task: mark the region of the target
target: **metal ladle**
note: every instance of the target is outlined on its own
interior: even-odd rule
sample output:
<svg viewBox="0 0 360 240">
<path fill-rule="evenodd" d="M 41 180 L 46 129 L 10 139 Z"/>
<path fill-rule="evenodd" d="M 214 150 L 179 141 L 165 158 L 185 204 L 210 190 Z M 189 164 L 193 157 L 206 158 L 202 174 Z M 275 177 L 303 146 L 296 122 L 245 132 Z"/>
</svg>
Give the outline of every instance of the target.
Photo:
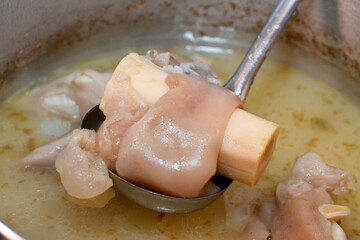
<svg viewBox="0 0 360 240">
<path fill-rule="evenodd" d="M 224 86 L 236 94 L 244 104 L 245 100 L 255 76 L 270 50 L 277 39 L 301 0 L 281 0 L 275 9 L 260 33 L 249 50 L 235 73 Z M 115 190 L 140 205 L 158 212 L 169 213 L 185 213 L 194 211 L 205 207 L 210 204 L 222 195 L 226 188 L 231 184 L 232 180 L 216 174 L 211 180 L 217 187 L 217 191 L 207 196 L 191 198 L 187 198 L 171 197 L 148 190 L 133 184 L 123 179 L 109 170 L 109 174 L 113 181 Z M 97 130 L 105 118 L 98 106 L 96 106 L 85 115 L 80 128 Z"/>
</svg>

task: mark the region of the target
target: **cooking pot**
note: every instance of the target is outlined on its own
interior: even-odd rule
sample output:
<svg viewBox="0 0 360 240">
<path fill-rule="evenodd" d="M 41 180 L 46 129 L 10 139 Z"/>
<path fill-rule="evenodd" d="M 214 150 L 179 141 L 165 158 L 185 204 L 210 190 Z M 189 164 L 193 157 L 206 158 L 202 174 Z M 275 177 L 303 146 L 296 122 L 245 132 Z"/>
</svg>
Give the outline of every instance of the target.
<svg viewBox="0 0 360 240">
<path fill-rule="evenodd" d="M 129 1 L 105 0 L 101 1 L 91 0 L 64 1 L 48 0 L 1 0 L 0 8 L 0 102 L 4 100 L 20 89 L 33 84 L 38 77 L 52 71 L 62 65 L 99 54 L 129 47 L 172 45 L 190 43 L 213 45 L 225 44 L 243 50 L 247 48 L 261 28 L 277 3 L 276 0 L 255 1 L 251 0 L 165 1 L 149 1 L 145 0 Z M 357 24 L 360 20 L 360 0 L 304 0 L 289 23 L 270 57 L 294 66 L 321 78 L 324 72 L 333 72 L 335 76 L 329 83 L 360 104 L 360 29 Z M 345 74 L 351 77 L 341 77 Z"/>
</svg>

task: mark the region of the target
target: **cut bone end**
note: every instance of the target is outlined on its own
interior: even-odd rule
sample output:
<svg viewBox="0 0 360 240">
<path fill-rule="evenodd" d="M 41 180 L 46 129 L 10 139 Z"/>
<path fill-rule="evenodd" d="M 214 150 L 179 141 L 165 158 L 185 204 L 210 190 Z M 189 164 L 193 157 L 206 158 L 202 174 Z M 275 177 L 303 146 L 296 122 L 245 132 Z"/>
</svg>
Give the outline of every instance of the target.
<svg viewBox="0 0 360 240">
<path fill-rule="evenodd" d="M 252 186 L 256 184 L 263 173 L 272 155 L 279 132 L 280 127 L 276 124 L 256 116 L 241 109 L 236 109 L 232 115 L 225 131 L 223 142 L 220 152 L 218 162 L 218 174 L 225 176 Z"/>
<path fill-rule="evenodd" d="M 126 74 L 130 77 L 130 81 L 132 86 L 140 95 L 144 100 L 150 103 L 154 103 L 163 95 L 170 89 L 165 82 L 165 80 L 168 74 L 160 69 L 154 64 L 148 61 L 143 57 L 135 53 L 131 53 L 123 58 L 119 64 L 116 70 Z"/>
<path fill-rule="evenodd" d="M 323 204 L 318 207 L 319 212 L 326 218 L 330 220 L 334 220 L 336 221 L 341 219 L 347 216 L 351 213 L 350 208 L 346 206 L 330 204 Z"/>
</svg>

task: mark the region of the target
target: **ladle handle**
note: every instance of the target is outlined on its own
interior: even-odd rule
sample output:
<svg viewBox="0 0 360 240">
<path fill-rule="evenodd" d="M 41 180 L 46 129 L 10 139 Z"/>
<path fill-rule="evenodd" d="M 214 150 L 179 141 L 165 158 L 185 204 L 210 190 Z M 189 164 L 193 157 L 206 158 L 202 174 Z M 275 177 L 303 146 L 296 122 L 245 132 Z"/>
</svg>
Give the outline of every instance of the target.
<svg viewBox="0 0 360 240">
<path fill-rule="evenodd" d="M 301 0 L 280 0 L 276 8 L 264 26 L 257 38 L 254 42 L 236 71 L 229 81 L 225 85 L 226 88 L 234 92 L 240 99 L 244 103 L 249 90 L 253 82 L 255 76 L 268 54 L 273 44 L 277 39 L 290 18 L 297 7 Z"/>
<path fill-rule="evenodd" d="M 26 238 L 21 235 L 14 230 L 13 228 L 8 225 L 0 218 L 0 240 L 26 240 Z"/>
</svg>

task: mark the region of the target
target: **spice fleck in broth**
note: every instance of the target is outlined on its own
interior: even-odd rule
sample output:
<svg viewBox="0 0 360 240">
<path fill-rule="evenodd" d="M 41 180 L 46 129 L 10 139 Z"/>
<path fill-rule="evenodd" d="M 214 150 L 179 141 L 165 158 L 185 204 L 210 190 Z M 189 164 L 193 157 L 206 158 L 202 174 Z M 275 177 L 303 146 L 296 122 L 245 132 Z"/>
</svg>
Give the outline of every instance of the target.
<svg viewBox="0 0 360 240">
<path fill-rule="evenodd" d="M 30 239 L 191 239 L 233 239 L 240 234 L 229 229 L 226 225 L 223 198 L 205 209 L 188 214 L 177 215 L 161 214 L 145 209 L 118 195 L 103 209 L 94 209 L 78 206 L 71 202 L 61 184 L 57 172 L 23 169 L 17 165 L 18 160 L 35 148 L 79 125 L 77 122 L 69 122 L 43 115 L 26 91 L 17 94 L 1 105 L 0 116 L 0 216 Z M 285 179 L 297 157 L 309 151 L 315 151 L 321 155 L 329 165 L 348 170 L 355 176 L 360 177 L 360 167 L 358 163 L 360 152 L 360 107 L 354 103 L 335 89 L 300 71 L 272 60 L 267 60 L 258 74 L 245 106 L 247 111 L 277 123 L 282 127 L 273 157 L 257 188 L 261 189 L 266 185 L 264 196 L 271 194 L 277 183 Z M 227 81 L 243 55 L 223 48 L 208 54 L 199 48 L 174 47 L 167 50 L 208 61 L 221 80 Z M 336 203 L 349 206 L 353 212 L 340 224 L 344 228 L 349 239 L 360 239 L 360 192 L 351 192 L 345 197 L 336 197 Z M 119 52 L 94 58 L 63 68 L 45 79 L 50 80 L 81 68 L 91 68 L 97 70 L 113 68 L 125 53 Z M 239 183 L 234 183 L 229 190 L 228 196 L 233 192 L 239 191 L 246 187 Z"/>
</svg>

